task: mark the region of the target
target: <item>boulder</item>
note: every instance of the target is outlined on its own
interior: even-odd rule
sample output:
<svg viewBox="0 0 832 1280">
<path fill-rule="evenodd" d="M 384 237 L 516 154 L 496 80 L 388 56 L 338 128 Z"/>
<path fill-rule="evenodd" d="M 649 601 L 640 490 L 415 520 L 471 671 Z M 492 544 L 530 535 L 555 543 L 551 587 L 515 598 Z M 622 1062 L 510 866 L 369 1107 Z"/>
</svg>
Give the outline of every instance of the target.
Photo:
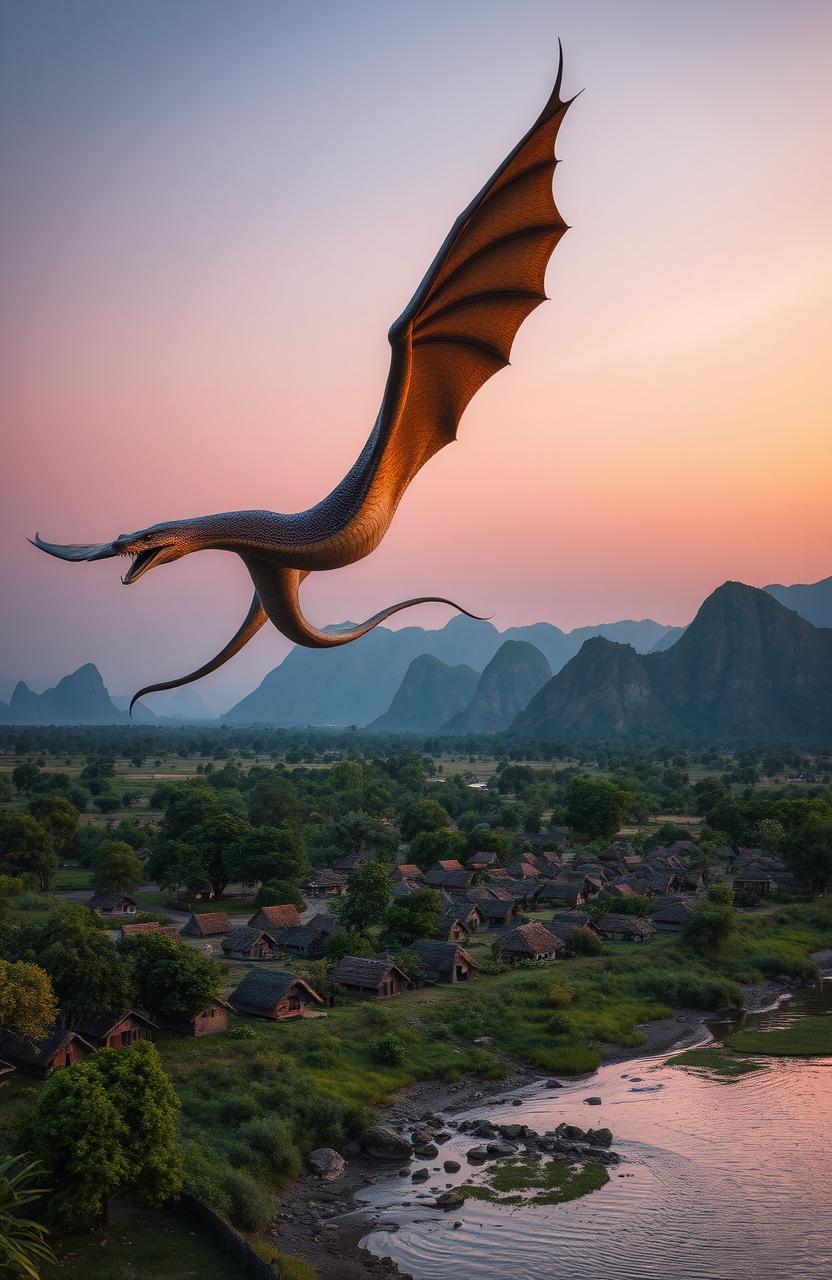
<svg viewBox="0 0 832 1280">
<path fill-rule="evenodd" d="M 331 1148 L 321 1148 L 312 1151 L 307 1157 L 310 1169 L 323 1180 L 329 1182 L 337 1180 L 345 1172 L 346 1162 L 338 1152 Z"/>
<path fill-rule="evenodd" d="M 584 1103 L 587 1105 L 602 1105 L 602 1101 L 601 1097 L 595 1096 L 591 1096 L 584 1099 Z"/>
<path fill-rule="evenodd" d="M 466 1157 L 470 1163 L 484 1163 L 488 1158 L 488 1151 L 483 1147 L 476 1147 L 468 1150 Z"/>
<path fill-rule="evenodd" d="M 374 1125 L 363 1130 L 360 1134 L 358 1140 L 363 1151 L 369 1156 L 379 1159 L 399 1161 L 413 1157 L 413 1145 L 388 1126 L 382 1125 Z"/>
<path fill-rule="evenodd" d="M 439 1195 L 434 1202 L 436 1207 L 445 1210 L 461 1207 L 464 1203 L 466 1198 L 465 1193 L 461 1188 L 452 1188 Z"/>
<path fill-rule="evenodd" d="M 414 1151 L 415 1156 L 421 1159 L 433 1159 L 437 1157 L 439 1153 L 438 1148 L 434 1143 L 425 1143 L 427 1144 L 417 1146 Z"/>
<path fill-rule="evenodd" d="M 454 1160 L 446 1160 L 443 1164 L 444 1171 L 450 1173 L 459 1171 L 461 1167 L 460 1163 Z"/>
<path fill-rule="evenodd" d="M 613 1139 L 612 1131 L 608 1128 L 600 1128 L 596 1130 L 592 1129 L 587 1130 L 585 1137 L 586 1142 L 592 1145 L 597 1145 L 605 1147 L 609 1147 Z"/>
<path fill-rule="evenodd" d="M 497 1139 L 487 1144 L 487 1153 L 491 1155 L 500 1156 L 506 1156 L 516 1154 L 517 1149 L 515 1145 L 502 1139 Z"/>
<path fill-rule="evenodd" d="M 564 1123 L 560 1123 L 555 1130 L 556 1137 L 570 1142 L 581 1141 L 585 1138 L 584 1131 L 579 1127 Z"/>
<path fill-rule="evenodd" d="M 430 1172 L 427 1168 L 423 1167 L 414 1170 L 411 1175 L 412 1181 L 417 1182 L 425 1181 L 430 1177 Z"/>
<path fill-rule="evenodd" d="M 525 1135 L 524 1131 L 527 1127 L 520 1124 L 503 1124 L 499 1126 L 499 1132 L 502 1137 L 509 1140 L 516 1140 Z"/>
</svg>

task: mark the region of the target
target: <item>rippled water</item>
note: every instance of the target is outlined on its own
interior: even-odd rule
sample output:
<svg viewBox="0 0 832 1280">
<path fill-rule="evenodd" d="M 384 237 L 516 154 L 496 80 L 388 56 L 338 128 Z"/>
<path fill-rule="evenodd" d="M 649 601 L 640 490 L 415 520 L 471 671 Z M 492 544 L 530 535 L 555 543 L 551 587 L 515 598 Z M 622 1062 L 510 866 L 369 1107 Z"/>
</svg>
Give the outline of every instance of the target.
<svg viewBox="0 0 832 1280">
<path fill-rule="evenodd" d="M 832 1059 L 760 1059 L 766 1066 L 727 1085 L 664 1066 L 664 1056 L 607 1067 L 554 1093 L 534 1086 L 511 1096 L 523 1098 L 522 1106 L 494 1106 L 465 1113 L 465 1118 L 487 1117 L 498 1123 L 525 1123 L 540 1132 L 562 1123 L 611 1127 L 623 1163 L 610 1168 L 610 1183 L 588 1196 L 564 1205 L 517 1209 L 473 1200 L 447 1214 L 425 1206 L 452 1181 L 464 1181 L 471 1171 L 463 1155 L 477 1140 L 457 1134 L 441 1148 L 431 1180 L 421 1186 L 391 1173 L 361 1195 L 383 1223 L 399 1225 L 397 1233 L 375 1229 L 363 1242 L 374 1253 L 391 1256 L 418 1280 L 710 1280 L 829 1280 L 832 1276 Z M 785 1025 L 810 1004 L 832 1006 L 832 983 L 826 981 L 822 994 L 787 1002 L 777 1010 L 748 1020 L 774 1026 Z M 448 1176 L 440 1167 L 445 1158 L 461 1159 L 462 1173 Z M 602 1096 L 603 1105 L 587 1107 L 584 1097 Z"/>
</svg>

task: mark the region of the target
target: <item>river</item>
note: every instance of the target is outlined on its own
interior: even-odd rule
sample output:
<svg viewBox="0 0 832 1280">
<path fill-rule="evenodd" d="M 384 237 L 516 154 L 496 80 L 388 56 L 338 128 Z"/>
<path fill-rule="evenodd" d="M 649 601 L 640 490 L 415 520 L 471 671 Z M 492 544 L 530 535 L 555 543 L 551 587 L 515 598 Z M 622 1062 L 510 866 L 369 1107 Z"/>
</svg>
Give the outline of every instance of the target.
<svg viewBox="0 0 832 1280">
<path fill-rule="evenodd" d="M 471 1175 L 464 1153 L 478 1140 L 455 1133 L 430 1163 L 432 1178 L 420 1186 L 391 1172 L 358 1197 L 376 1215 L 379 1225 L 362 1243 L 372 1252 L 393 1257 L 403 1271 L 420 1280 L 687 1280 L 827 1280 L 832 1276 L 832 1059 L 759 1058 L 762 1068 L 727 1083 L 666 1065 L 668 1055 L 609 1065 L 554 1092 L 539 1084 L 512 1094 L 508 1101 L 453 1116 L 456 1120 L 486 1118 L 496 1123 L 524 1123 L 541 1133 L 561 1123 L 610 1128 L 622 1163 L 611 1167 L 607 1186 L 563 1205 L 513 1208 L 472 1199 L 447 1213 L 428 1207 L 437 1193 Z M 832 1010 L 832 981 L 783 1002 L 774 1010 L 750 1016 L 745 1025 L 782 1026 L 807 1011 Z M 449 1158 L 461 1161 L 460 1174 L 445 1174 L 441 1163 Z M 587 1106 L 587 1096 L 601 1096 L 602 1106 Z M 712 1026 L 717 1040 L 726 1027 Z"/>
</svg>

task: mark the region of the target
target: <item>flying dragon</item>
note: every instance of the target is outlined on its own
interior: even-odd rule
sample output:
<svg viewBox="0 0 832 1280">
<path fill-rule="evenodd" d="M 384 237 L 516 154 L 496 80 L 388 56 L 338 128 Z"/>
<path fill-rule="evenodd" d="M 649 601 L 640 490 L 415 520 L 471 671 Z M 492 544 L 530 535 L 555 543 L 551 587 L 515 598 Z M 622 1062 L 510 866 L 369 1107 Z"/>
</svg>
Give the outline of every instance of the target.
<svg viewBox="0 0 832 1280">
<path fill-rule="evenodd" d="M 544 276 L 551 253 L 567 228 L 557 209 L 552 192 L 557 132 L 572 99 L 560 99 L 564 58 L 559 44 L 558 67 L 553 91 L 537 120 L 455 222 L 409 304 L 388 332 L 391 360 L 381 407 L 369 437 L 353 467 L 327 497 L 306 511 L 290 514 L 261 510 L 236 511 L 157 524 L 101 544 L 52 544 L 36 535 L 32 545 L 66 561 L 93 561 L 128 555 L 133 560 L 121 582 L 133 585 L 151 569 L 202 549 L 220 549 L 241 557 L 256 588 L 249 611 L 235 635 L 214 658 L 186 676 L 147 686 L 133 696 L 129 709 L 146 694 L 183 686 L 212 673 L 238 653 L 268 620 L 291 641 L 307 647 L 332 647 L 355 641 L 395 613 L 420 603 L 446 603 L 471 617 L 477 617 L 445 598 L 421 597 L 394 604 L 354 627 L 320 630 L 303 617 L 298 588 L 311 572 L 342 568 L 372 553 L 384 536 L 408 484 L 435 453 L 455 439 L 462 414 L 479 387 L 508 364 L 513 340 L 524 319 L 545 299 Z"/>
</svg>

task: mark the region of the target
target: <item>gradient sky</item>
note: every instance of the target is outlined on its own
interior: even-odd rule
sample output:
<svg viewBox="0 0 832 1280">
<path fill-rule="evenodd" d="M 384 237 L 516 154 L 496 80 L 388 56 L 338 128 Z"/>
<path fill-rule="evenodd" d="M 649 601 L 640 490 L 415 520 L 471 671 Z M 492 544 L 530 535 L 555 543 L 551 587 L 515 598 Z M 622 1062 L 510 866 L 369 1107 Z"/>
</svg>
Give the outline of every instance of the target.
<svg viewBox="0 0 832 1280">
<path fill-rule="evenodd" d="M 832 5 L 826 0 L 651 0 L 441 0 L 292 4 L 271 0 L 1 0 L 0 169 L 3 176 L 1 410 L 4 417 L 0 674 L 41 686 L 88 660 L 96 661 L 114 693 L 189 670 L 219 649 L 243 617 L 252 589 L 237 557 L 207 552 L 153 572 L 129 590 L 119 584 L 122 561 L 72 566 L 41 556 L 24 541 L 37 529 L 51 541 L 97 541 L 162 520 L 237 508 L 303 509 L 327 493 L 358 454 L 378 408 L 389 358 L 386 337 L 456 216 L 536 116 L 551 87 L 557 35 L 564 40 L 567 93 L 585 87 L 560 134 L 556 198 L 572 229 L 555 252 L 546 281 L 551 300 L 521 327 L 510 368 L 488 383 L 465 414 L 459 438 L 416 477 L 381 548 L 363 563 L 309 580 L 304 607 L 316 623 L 362 618 L 403 595 L 447 594 L 504 626 L 546 618 L 565 628 L 627 616 L 682 624 L 720 581 L 813 581 L 832 572 L 829 355 L 832 218 Z M 287 649 L 271 627 L 213 681 L 245 692 Z M 395 622 L 440 625 L 449 611 L 418 609 Z"/>
</svg>

